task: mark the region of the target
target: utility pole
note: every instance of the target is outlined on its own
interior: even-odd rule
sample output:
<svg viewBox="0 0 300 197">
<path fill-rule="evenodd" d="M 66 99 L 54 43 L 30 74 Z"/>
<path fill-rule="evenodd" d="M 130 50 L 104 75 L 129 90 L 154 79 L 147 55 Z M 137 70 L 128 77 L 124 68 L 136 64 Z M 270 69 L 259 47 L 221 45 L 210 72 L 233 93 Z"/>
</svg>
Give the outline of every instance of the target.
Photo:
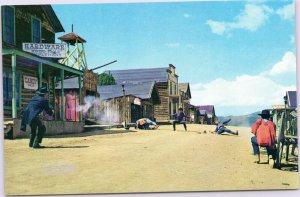
<svg viewBox="0 0 300 197">
<path fill-rule="evenodd" d="M 127 118 L 126 101 L 125 92 L 125 85 L 123 82 L 122 86 L 123 96 L 123 104 L 124 118 L 124 127 L 125 129 L 129 129 L 127 126 L 126 120 Z"/>
</svg>

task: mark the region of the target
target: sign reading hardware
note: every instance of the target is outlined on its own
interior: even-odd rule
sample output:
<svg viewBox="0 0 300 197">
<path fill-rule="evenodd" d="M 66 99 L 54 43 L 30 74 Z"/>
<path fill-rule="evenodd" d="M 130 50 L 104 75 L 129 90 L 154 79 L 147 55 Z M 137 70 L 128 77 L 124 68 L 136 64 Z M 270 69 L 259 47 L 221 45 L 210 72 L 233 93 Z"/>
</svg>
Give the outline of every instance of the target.
<svg viewBox="0 0 300 197">
<path fill-rule="evenodd" d="M 66 56 L 66 45 L 64 44 L 59 44 L 41 43 L 23 43 L 22 46 L 23 51 L 29 52 L 39 56 L 41 57 L 58 58 L 65 58 Z"/>
</svg>

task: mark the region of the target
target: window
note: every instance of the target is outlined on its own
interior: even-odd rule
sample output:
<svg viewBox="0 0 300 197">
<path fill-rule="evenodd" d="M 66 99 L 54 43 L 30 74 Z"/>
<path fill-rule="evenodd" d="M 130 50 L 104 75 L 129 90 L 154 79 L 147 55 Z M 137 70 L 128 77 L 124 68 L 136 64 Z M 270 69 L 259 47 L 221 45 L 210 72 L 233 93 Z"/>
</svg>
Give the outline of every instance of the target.
<svg viewBox="0 0 300 197">
<path fill-rule="evenodd" d="M 40 43 L 41 41 L 41 22 L 40 20 L 36 18 L 32 18 L 32 42 L 35 43 Z"/>
<path fill-rule="evenodd" d="M 15 11 L 13 7 L 8 6 L 4 6 L 3 9 L 3 41 L 10 44 L 15 44 Z"/>
<path fill-rule="evenodd" d="M 12 107 L 12 72 L 7 70 L 4 70 L 3 73 L 3 102 L 4 106 Z M 16 105 L 19 106 L 20 106 L 20 74 L 16 73 Z"/>
<path fill-rule="evenodd" d="M 169 94 L 172 95 L 173 93 L 173 89 L 172 85 L 173 85 L 171 81 L 168 83 L 170 84 L 169 91 L 170 91 Z"/>
</svg>

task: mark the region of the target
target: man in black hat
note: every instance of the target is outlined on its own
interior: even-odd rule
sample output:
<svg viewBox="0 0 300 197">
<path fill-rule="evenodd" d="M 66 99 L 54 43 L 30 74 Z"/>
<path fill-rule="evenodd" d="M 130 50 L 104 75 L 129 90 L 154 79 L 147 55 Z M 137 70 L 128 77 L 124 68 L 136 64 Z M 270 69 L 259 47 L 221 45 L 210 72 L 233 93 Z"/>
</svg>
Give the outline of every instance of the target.
<svg viewBox="0 0 300 197">
<path fill-rule="evenodd" d="M 266 147 L 268 155 L 268 163 L 271 164 L 271 167 L 275 167 L 275 160 L 277 155 L 276 144 L 276 127 L 274 123 L 270 120 L 270 114 L 269 110 L 262 110 L 262 111 L 259 115 L 262 117 L 256 121 L 252 126 L 252 132 L 255 136 L 252 137 L 251 140 L 252 145 L 254 154 L 258 156 L 256 163 L 260 163 L 260 152 L 259 147 Z M 273 156 L 271 162 L 269 162 L 269 155 Z"/>
<path fill-rule="evenodd" d="M 45 131 L 46 133 L 46 128 L 42 123 L 39 117 L 39 114 L 43 111 L 45 111 L 50 117 L 53 113 L 49 105 L 49 103 L 47 99 L 48 95 L 48 91 L 46 87 L 42 87 L 35 92 L 39 95 L 37 95 L 32 98 L 29 103 L 23 115 L 23 117 L 21 123 L 21 128 L 19 128 L 23 131 L 26 131 L 26 125 L 29 124 L 31 128 L 29 147 L 36 148 L 43 148 L 40 144 L 44 135 Z M 38 129 L 38 131 L 36 134 L 36 129 Z"/>
</svg>

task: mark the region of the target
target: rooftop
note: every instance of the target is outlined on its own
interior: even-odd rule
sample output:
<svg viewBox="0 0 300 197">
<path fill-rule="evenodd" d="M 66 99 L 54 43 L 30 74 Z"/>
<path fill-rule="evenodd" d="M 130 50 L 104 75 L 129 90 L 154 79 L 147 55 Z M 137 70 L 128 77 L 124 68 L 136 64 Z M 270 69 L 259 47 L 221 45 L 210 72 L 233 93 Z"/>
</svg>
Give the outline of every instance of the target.
<svg viewBox="0 0 300 197">
<path fill-rule="evenodd" d="M 117 84 L 136 84 L 140 84 L 142 83 L 151 81 L 151 82 L 155 81 L 159 83 L 160 82 L 167 82 L 168 80 L 168 76 L 167 72 L 169 68 L 167 67 L 164 67 L 160 68 L 153 68 L 137 69 L 117 70 L 108 70 L 104 72 L 108 74 L 111 73 L 114 78 Z"/>
</svg>

